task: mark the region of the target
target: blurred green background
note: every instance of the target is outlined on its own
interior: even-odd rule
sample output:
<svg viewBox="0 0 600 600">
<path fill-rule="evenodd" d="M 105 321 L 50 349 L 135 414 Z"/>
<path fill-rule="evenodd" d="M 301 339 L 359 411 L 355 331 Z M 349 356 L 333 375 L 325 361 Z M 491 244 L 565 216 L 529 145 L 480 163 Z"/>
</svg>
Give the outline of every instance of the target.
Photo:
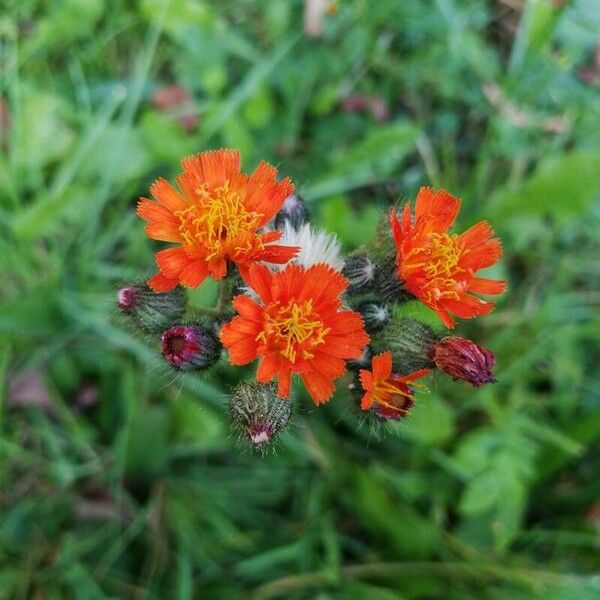
<svg viewBox="0 0 600 600">
<path fill-rule="evenodd" d="M 0 20 L 0 599 L 136 598 L 503 599 L 586 600 L 600 596 L 600 233 L 600 6 L 596 0 L 239 0 L 2 0 Z M 411 199 L 420 185 L 443 186 L 463 198 L 460 229 L 486 217 L 504 242 L 505 257 L 489 275 L 508 278 L 511 287 L 491 316 L 460 324 L 456 331 L 496 351 L 498 384 L 478 390 L 436 374 L 411 416 L 377 440 L 359 427 L 345 390 L 319 410 L 300 396 L 291 429 L 282 436 L 276 452 L 265 457 L 237 449 L 228 429 L 226 394 L 242 372 L 222 363 L 207 377 L 174 375 L 162 364 L 157 349 L 116 315 L 115 286 L 151 273 L 156 246 L 146 238 L 134 204 L 158 175 L 173 178 L 184 155 L 222 146 L 240 148 L 247 170 L 264 158 L 293 178 L 319 224 L 337 233 L 348 251 L 371 237 L 380 214 L 399 199 Z M 211 301 L 209 284 L 195 294 L 197 302 Z"/>
</svg>

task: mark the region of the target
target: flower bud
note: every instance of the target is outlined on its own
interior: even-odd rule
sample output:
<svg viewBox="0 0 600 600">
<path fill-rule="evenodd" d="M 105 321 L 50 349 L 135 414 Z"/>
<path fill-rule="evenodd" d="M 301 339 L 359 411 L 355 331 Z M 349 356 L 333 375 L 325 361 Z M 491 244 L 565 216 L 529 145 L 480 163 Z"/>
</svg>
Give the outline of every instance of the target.
<svg viewBox="0 0 600 600">
<path fill-rule="evenodd" d="M 360 290 L 366 291 L 374 280 L 375 274 L 375 264 L 367 254 L 354 254 L 347 257 L 342 270 L 342 274 L 350 281 L 350 285 L 347 290 L 347 293 L 354 293 Z"/>
<path fill-rule="evenodd" d="M 370 333 L 381 330 L 390 320 L 390 309 L 385 305 L 380 303 L 370 302 L 363 302 L 358 306 L 357 311 L 362 315 L 366 331 Z"/>
<path fill-rule="evenodd" d="M 274 437 L 286 427 L 291 413 L 291 404 L 290 400 L 278 397 L 275 383 L 263 384 L 254 381 L 240 383 L 234 390 L 229 401 L 232 428 L 241 440 L 248 442 L 256 449 L 264 449 L 271 443 Z"/>
<path fill-rule="evenodd" d="M 199 325 L 189 324 L 182 324 L 171 327 L 162 334 L 161 338 L 163 358 L 177 370 L 186 371 L 205 369 L 211 366 L 219 359 L 221 352 L 221 345 L 213 332 L 209 329 Z"/>
<path fill-rule="evenodd" d="M 303 199 L 298 194 L 293 194 L 287 197 L 275 218 L 275 229 L 283 229 L 288 222 L 293 228 L 297 230 L 303 225 L 308 222 L 309 214 Z"/>
<path fill-rule="evenodd" d="M 431 351 L 438 338 L 432 328 L 421 322 L 410 318 L 393 318 L 385 327 L 381 333 L 377 333 L 372 339 L 375 353 L 388 349 L 392 352 L 394 372 L 401 373 L 408 373 L 432 366 Z"/>
<path fill-rule="evenodd" d="M 379 301 L 387 303 L 402 303 L 414 299 L 405 289 L 402 281 L 398 278 L 395 258 L 391 257 L 380 263 L 377 262 L 373 287 Z"/>
<path fill-rule="evenodd" d="M 495 363 L 495 357 L 492 351 L 482 347 L 470 340 L 455 336 L 448 336 L 435 344 L 431 352 L 431 358 L 438 368 L 456 379 L 461 379 L 476 387 L 489 383 L 497 382 L 491 371 Z"/>
<path fill-rule="evenodd" d="M 184 289 L 179 286 L 166 293 L 156 293 L 144 284 L 132 284 L 120 288 L 117 293 L 117 306 L 123 313 L 131 318 L 139 328 L 149 333 L 158 333 L 180 320 L 186 310 L 186 295 Z"/>
</svg>

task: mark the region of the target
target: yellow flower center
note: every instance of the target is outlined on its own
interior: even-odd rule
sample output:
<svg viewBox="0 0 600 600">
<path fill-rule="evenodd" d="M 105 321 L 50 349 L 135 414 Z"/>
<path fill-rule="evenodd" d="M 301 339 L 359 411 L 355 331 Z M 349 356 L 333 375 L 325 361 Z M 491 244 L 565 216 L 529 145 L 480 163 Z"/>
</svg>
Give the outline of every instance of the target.
<svg viewBox="0 0 600 600">
<path fill-rule="evenodd" d="M 423 265 L 426 276 L 431 279 L 439 277 L 446 277 L 450 278 L 458 271 L 463 271 L 458 265 L 463 249 L 456 234 L 451 235 L 447 234 L 431 233 L 430 243 L 427 260 Z"/>
<path fill-rule="evenodd" d="M 249 250 L 257 241 L 258 237 L 255 233 L 264 215 L 253 211 L 248 211 L 238 192 L 231 190 L 229 182 L 225 182 L 222 186 L 211 190 L 206 184 L 196 190 L 197 200 L 185 209 L 174 213 L 179 220 L 179 232 L 187 245 L 200 244 L 208 250 L 207 260 L 216 257 L 220 257 L 238 251 Z"/>
<path fill-rule="evenodd" d="M 265 326 L 262 332 L 257 336 L 256 341 L 271 344 L 279 349 L 281 355 L 292 363 L 296 362 L 299 356 L 303 359 L 309 359 L 314 358 L 314 348 L 325 342 L 325 338 L 331 329 L 325 327 L 318 314 L 313 313 L 312 300 L 301 302 L 291 301 L 285 306 L 276 303 L 265 311 Z"/>
</svg>

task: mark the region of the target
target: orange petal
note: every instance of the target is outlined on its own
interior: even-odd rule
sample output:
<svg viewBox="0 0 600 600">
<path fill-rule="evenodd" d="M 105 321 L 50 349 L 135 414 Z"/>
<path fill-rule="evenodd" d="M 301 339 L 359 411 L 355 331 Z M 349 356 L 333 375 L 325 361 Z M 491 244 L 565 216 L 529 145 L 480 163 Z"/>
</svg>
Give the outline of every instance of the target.
<svg viewBox="0 0 600 600">
<path fill-rule="evenodd" d="M 331 380 L 336 379 L 344 373 L 346 366 L 345 362 L 342 358 L 335 357 L 319 351 L 316 351 L 314 359 L 310 360 L 310 365 L 311 369 Z"/>
<path fill-rule="evenodd" d="M 373 377 L 375 381 L 386 380 L 391 375 L 392 369 L 392 353 L 388 350 L 373 357 L 372 362 L 372 367 Z"/>
<path fill-rule="evenodd" d="M 224 258 L 212 259 L 208 264 L 208 268 L 212 277 L 217 280 L 219 280 L 226 276 L 227 272 L 227 262 Z"/>
<path fill-rule="evenodd" d="M 291 380 L 291 373 L 290 369 L 288 365 L 281 364 L 278 374 L 278 395 L 282 398 L 288 398 L 290 394 Z"/>
<path fill-rule="evenodd" d="M 444 299 L 443 304 L 446 309 L 461 318 L 471 318 L 488 314 L 494 309 L 494 303 L 490 302 L 485 302 L 467 294 L 463 294 L 459 300 L 449 299 Z"/>
<path fill-rule="evenodd" d="M 395 246 L 398 247 L 400 246 L 403 240 L 403 232 L 395 209 L 391 209 L 389 216 L 392 234 Z"/>
<path fill-rule="evenodd" d="M 265 304 L 268 304 L 272 299 L 272 294 L 271 292 L 273 276 L 271 272 L 264 265 L 253 265 L 247 269 L 240 269 L 240 273 L 246 282 L 258 295 Z"/>
<path fill-rule="evenodd" d="M 460 200 L 445 190 L 441 189 L 435 191 L 430 188 L 421 188 L 417 196 L 415 210 L 416 220 L 423 223 L 424 231 L 446 232 L 454 222 L 459 211 L 461 202 Z"/>
<path fill-rule="evenodd" d="M 198 187 L 205 183 L 212 187 L 218 187 L 231 178 L 240 171 L 240 153 L 236 150 L 220 149 L 201 153 L 196 155 L 187 157 L 182 160 L 183 171 L 193 180 L 195 186 Z"/>
<path fill-rule="evenodd" d="M 163 222 L 152 222 L 145 226 L 145 231 L 148 238 L 161 241 L 174 242 L 183 242 L 179 230 L 178 224 L 174 222 L 165 221 Z"/>
<path fill-rule="evenodd" d="M 137 205 L 136 212 L 139 217 L 146 221 L 152 222 L 157 221 L 170 221 L 177 222 L 176 219 L 171 211 L 157 203 L 145 198 L 140 198 Z"/>
<path fill-rule="evenodd" d="M 190 258 L 182 247 L 176 247 L 172 248 L 167 248 L 156 253 L 156 264 L 166 277 L 173 278 L 178 278 L 181 272 L 189 263 L 191 259 Z"/>
<path fill-rule="evenodd" d="M 368 391 L 372 390 L 373 384 L 373 374 L 369 371 L 364 369 L 360 369 L 359 376 L 363 390 Z"/>
<path fill-rule="evenodd" d="M 452 329 L 456 326 L 455 320 L 454 320 L 446 309 L 436 305 L 432 305 L 425 303 L 428 306 L 434 310 L 438 315 L 446 327 Z"/>
<path fill-rule="evenodd" d="M 371 408 L 373 404 L 373 396 L 371 392 L 367 391 L 363 396 L 361 402 L 361 409 L 363 410 L 367 410 Z"/>
<path fill-rule="evenodd" d="M 494 236 L 494 232 L 488 222 L 484 221 L 481 221 L 469 228 L 459 236 L 459 241 L 467 248 L 473 247 L 483 243 Z"/>
<path fill-rule="evenodd" d="M 316 372 L 312 372 L 308 373 L 303 373 L 300 375 L 303 382 L 314 402 L 317 405 L 327 402 L 332 397 L 335 390 L 335 386 L 330 379 Z"/>
<path fill-rule="evenodd" d="M 409 383 L 426 376 L 430 374 L 433 371 L 430 369 L 423 369 L 416 371 L 407 375 L 399 377 L 403 383 Z"/>
<path fill-rule="evenodd" d="M 243 317 L 247 319 L 262 322 L 263 318 L 263 310 L 259 305 L 246 295 L 241 294 L 233 298 L 232 303 L 235 310 Z"/>
<path fill-rule="evenodd" d="M 300 252 L 300 247 L 276 245 L 270 245 L 265 248 L 261 255 L 261 260 L 271 263 L 278 264 L 285 264 Z"/>
<path fill-rule="evenodd" d="M 471 279 L 468 285 L 468 290 L 475 293 L 487 295 L 496 295 L 504 293 L 506 290 L 506 281 L 475 277 Z"/>
<path fill-rule="evenodd" d="M 178 279 L 174 278 L 167 278 L 164 274 L 159 272 L 148 280 L 147 283 L 151 289 L 155 292 L 160 293 L 164 293 L 169 291 L 173 289 L 179 283 Z"/>
<path fill-rule="evenodd" d="M 182 285 L 191 288 L 196 288 L 200 286 L 206 278 L 208 274 L 208 267 L 206 261 L 202 260 L 197 260 L 190 263 L 181 271 L 179 277 Z"/>
<path fill-rule="evenodd" d="M 150 192 L 158 201 L 165 208 L 172 212 L 185 209 L 187 207 L 187 203 L 180 193 L 163 178 L 159 178 L 154 182 L 150 188 Z"/>
<path fill-rule="evenodd" d="M 258 368 L 256 374 L 256 378 L 258 382 L 265 383 L 271 381 L 278 372 L 280 368 L 281 359 L 278 354 L 274 352 L 270 352 L 265 355 Z"/>
<path fill-rule="evenodd" d="M 463 253 L 459 261 L 459 266 L 465 269 L 470 269 L 474 272 L 480 269 L 491 266 L 499 260 L 502 254 L 502 246 L 500 242 L 497 238 L 493 238 L 475 247 L 472 247 L 469 252 Z"/>
</svg>

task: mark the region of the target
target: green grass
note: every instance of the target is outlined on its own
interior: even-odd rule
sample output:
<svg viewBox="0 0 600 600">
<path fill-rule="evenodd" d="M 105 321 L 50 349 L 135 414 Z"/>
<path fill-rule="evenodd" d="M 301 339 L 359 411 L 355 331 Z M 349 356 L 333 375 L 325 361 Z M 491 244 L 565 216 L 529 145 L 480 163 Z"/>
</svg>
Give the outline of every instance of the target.
<svg viewBox="0 0 600 600">
<path fill-rule="evenodd" d="M 301 1 L 7 0 L 0 13 L 0 100 L 9 121 L 0 138 L 0 598 L 255 598 L 327 599 L 524 598 L 584 600 L 598 597 L 598 530 L 585 517 L 600 497 L 600 335 L 600 127 L 599 84 L 582 81 L 580 69 L 592 67 L 600 14 L 595 1 L 341 0 L 316 40 L 303 34 Z M 437 375 L 407 420 L 378 441 L 358 426 L 343 388 L 330 404 L 317 409 L 302 395 L 276 453 L 263 457 L 239 451 L 229 434 L 225 398 L 241 373 L 222 362 L 209 377 L 173 376 L 160 361 L 155 341 L 138 335 L 115 313 L 114 294 L 117 284 L 151 274 L 154 250 L 133 210 L 156 176 L 174 177 L 182 155 L 222 146 L 240 148 L 248 170 L 264 157 L 294 179 L 319 225 L 337 233 L 348 251 L 372 236 L 380 213 L 426 184 L 444 187 L 463 198 L 460 227 L 488 218 L 504 243 L 505 257 L 490 275 L 508 278 L 511 287 L 492 316 L 460 324 L 457 330 L 496 351 L 498 384 L 477 391 Z M 174 82 L 188 88 L 200 125 L 190 133 L 150 102 L 153 91 Z M 377 121 L 370 112 L 344 112 L 341 99 L 358 93 L 379 97 L 388 106 L 388 120 Z"/>
</svg>

